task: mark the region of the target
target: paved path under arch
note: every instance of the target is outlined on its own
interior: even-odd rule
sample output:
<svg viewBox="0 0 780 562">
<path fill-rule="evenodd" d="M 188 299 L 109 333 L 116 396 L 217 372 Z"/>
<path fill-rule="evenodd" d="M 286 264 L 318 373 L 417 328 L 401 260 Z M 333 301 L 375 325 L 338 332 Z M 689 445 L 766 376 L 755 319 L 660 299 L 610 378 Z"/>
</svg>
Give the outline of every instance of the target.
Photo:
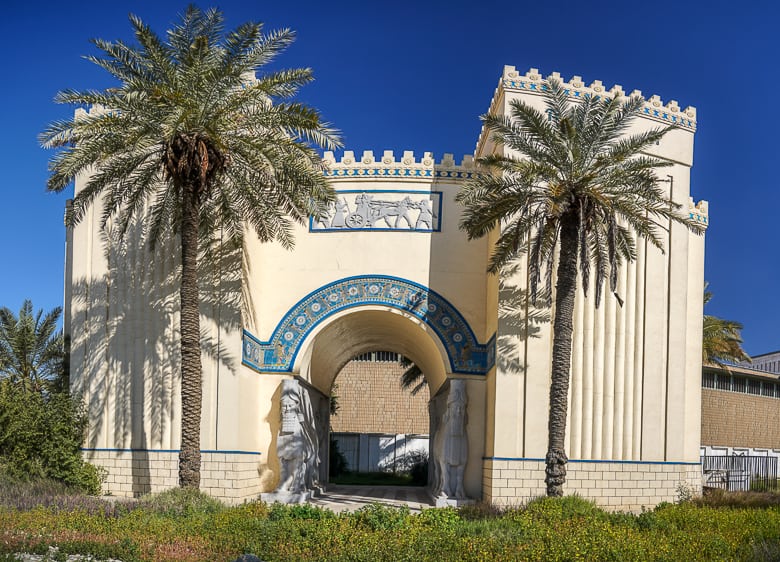
<svg viewBox="0 0 780 562">
<path fill-rule="evenodd" d="M 320 497 L 311 501 L 312 504 L 329 509 L 335 512 L 353 511 L 374 503 L 396 507 L 407 506 L 413 512 L 419 512 L 424 508 L 434 507 L 433 503 L 428 495 L 425 487 L 400 486 L 328 485 L 326 492 Z"/>
</svg>

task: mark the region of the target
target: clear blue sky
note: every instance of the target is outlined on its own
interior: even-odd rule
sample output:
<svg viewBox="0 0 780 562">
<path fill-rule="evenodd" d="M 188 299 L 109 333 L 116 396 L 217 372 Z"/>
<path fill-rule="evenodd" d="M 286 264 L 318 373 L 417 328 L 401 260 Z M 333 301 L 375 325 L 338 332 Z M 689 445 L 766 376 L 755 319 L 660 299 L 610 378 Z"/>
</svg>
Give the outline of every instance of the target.
<svg viewBox="0 0 780 562">
<path fill-rule="evenodd" d="M 706 238 L 706 277 L 715 296 L 707 312 L 743 322 L 747 352 L 755 354 L 780 349 L 778 330 L 780 311 L 778 231 L 778 136 L 780 116 L 772 107 L 780 87 L 780 36 L 776 29 L 780 10 L 774 2 L 686 1 L 662 3 L 636 2 L 498 2 L 490 0 L 463 2 L 310 2 L 289 0 L 272 2 L 221 1 L 229 29 L 247 20 L 265 21 L 268 29 L 290 27 L 298 32 L 298 42 L 279 60 L 283 66 L 312 66 L 318 80 L 303 90 L 301 99 L 317 107 L 343 132 L 347 149 L 404 151 L 472 154 L 479 129 L 478 117 L 487 107 L 505 63 L 524 71 L 535 66 L 546 76 L 553 71 L 625 87 L 698 108 L 692 186 L 694 199 L 709 199 L 711 224 Z M 45 193 L 48 153 L 37 146 L 36 136 L 50 120 L 71 115 L 73 108 L 51 102 L 60 88 L 100 88 L 111 85 L 105 72 L 80 57 L 94 52 L 89 38 L 132 39 L 127 14 L 133 11 L 161 34 L 187 5 L 173 2 L 80 2 L 13 2 L 3 8 L 0 33 L 4 58 L 2 88 L 3 132 L 0 136 L 2 167 L 0 217 L 0 305 L 17 310 L 26 297 L 47 310 L 62 303 L 64 246 L 63 212 L 66 196 Z"/>
</svg>

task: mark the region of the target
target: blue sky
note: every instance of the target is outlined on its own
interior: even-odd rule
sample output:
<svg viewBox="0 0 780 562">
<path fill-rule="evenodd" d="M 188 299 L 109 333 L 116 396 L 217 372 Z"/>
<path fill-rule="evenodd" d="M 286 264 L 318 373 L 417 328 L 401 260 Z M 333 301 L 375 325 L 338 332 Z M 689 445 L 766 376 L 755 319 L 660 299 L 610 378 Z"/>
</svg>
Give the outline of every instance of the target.
<svg viewBox="0 0 780 562">
<path fill-rule="evenodd" d="M 614 84 L 698 108 L 692 187 L 693 198 L 710 200 L 710 225 L 706 240 L 706 277 L 715 296 L 706 312 L 743 322 L 746 349 L 752 355 L 780 349 L 777 324 L 780 314 L 778 220 L 774 215 L 780 207 L 777 170 L 780 118 L 771 105 L 780 86 L 780 35 L 775 31 L 780 9 L 774 2 L 537 2 L 481 2 L 258 2 L 223 1 L 216 5 L 225 12 L 229 29 L 247 20 L 265 21 L 268 29 L 287 27 L 297 30 L 298 40 L 280 59 L 281 66 L 312 66 L 317 80 L 302 91 L 300 99 L 315 106 L 343 132 L 346 148 L 356 150 L 432 151 L 439 158 L 447 151 L 459 157 L 473 152 L 480 125 L 477 117 L 486 110 L 505 63 L 524 71 L 533 66 L 546 75 L 557 70 L 565 78 L 580 74 L 587 84 L 599 78 L 608 88 Z M 71 115 L 73 108 L 51 102 L 60 88 L 102 88 L 111 84 L 105 72 L 81 57 L 94 52 L 89 38 L 132 39 L 127 15 L 134 12 L 161 34 L 187 5 L 175 2 L 90 2 L 16 2 L 4 7 L 0 35 L 4 59 L 0 106 L 4 113 L 0 152 L 2 167 L 0 218 L 0 305 L 17 310 L 26 297 L 47 310 L 62 304 L 64 247 L 63 209 L 67 195 L 46 194 L 47 162 L 51 154 L 38 147 L 36 136 L 49 121 Z"/>
</svg>

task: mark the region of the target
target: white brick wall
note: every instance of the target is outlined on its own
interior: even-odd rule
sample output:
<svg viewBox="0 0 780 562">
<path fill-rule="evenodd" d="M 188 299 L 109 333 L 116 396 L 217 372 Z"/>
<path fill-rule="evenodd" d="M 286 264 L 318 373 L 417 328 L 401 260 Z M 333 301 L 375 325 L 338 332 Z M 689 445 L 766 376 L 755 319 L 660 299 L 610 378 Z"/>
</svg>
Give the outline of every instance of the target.
<svg viewBox="0 0 780 562">
<path fill-rule="evenodd" d="M 663 501 L 672 502 L 678 499 L 678 489 L 681 483 L 694 494 L 701 494 L 701 470 L 698 464 L 651 462 L 570 461 L 567 466 L 567 478 L 564 490 L 567 495 L 575 494 L 592 500 L 600 506 L 625 511 L 639 511 L 643 507 L 650 508 Z M 484 459 L 483 464 L 483 501 L 500 505 L 520 504 L 546 494 L 544 460 L 523 459 L 511 460 Z"/>
<path fill-rule="evenodd" d="M 103 485 L 103 493 L 125 497 L 137 497 L 147 493 L 156 493 L 178 486 L 178 452 L 174 451 L 91 450 L 84 450 L 84 460 L 107 469 L 108 475 Z M 228 452 L 202 452 L 200 490 L 229 504 L 234 504 L 257 498 L 260 492 L 260 480 L 258 470 L 260 455 L 256 454 Z"/>
</svg>

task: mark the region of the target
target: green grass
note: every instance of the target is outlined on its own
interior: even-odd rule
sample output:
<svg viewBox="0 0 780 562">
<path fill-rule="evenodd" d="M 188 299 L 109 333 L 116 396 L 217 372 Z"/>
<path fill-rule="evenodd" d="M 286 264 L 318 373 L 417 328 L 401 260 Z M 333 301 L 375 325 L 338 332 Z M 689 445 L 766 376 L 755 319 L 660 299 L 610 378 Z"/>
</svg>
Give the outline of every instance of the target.
<svg viewBox="0 0 780 562">
<path fill-rule="evenodd" d="M 227 507 L 197 492 L 176 490 L 148 497 L 117 510 L 89 510 L 75 502 L 70 509 L 61 505 L 31 508 L 12 507 L 7 501 L 0 501 L 0 561 L 17 552 L 45 553 L 54 546 L 60 559 L 71 553 L 129 561 L 207 561 L 234 560 L 243 553 L 252 553 L 266 561 L 326 560 L 345 561 L 436 561 L 485 560 L 494 561 L 539 560 L 689 561 L 780 560 L 780 507 L 764 498 L 748 507 L 734 500 L 718 499 L 719 507 L 690 502 L 662 507 L 636 515 L 606 512 L 578 497 L 534 500 L 524 507 L 501 509 L 485 505 L 456 509 L 430 509 L 416 515 L 407 510 L 371 505 L 351 514 L 338 514 L 309 505 L 289 506 L 250 503 L 235 507 Z"/>
<path fill-rule="evenodd" d="M 396 473 L 376 472 L 360 473 L 346 472 L 336 476 L 331 476 L 329 482 L 333 484 L 346 485 L 373 485 L 396 486 L 420 486 L 424 485 L 413 482 L 413 478 L 410 474 Z"/>
</svg>

